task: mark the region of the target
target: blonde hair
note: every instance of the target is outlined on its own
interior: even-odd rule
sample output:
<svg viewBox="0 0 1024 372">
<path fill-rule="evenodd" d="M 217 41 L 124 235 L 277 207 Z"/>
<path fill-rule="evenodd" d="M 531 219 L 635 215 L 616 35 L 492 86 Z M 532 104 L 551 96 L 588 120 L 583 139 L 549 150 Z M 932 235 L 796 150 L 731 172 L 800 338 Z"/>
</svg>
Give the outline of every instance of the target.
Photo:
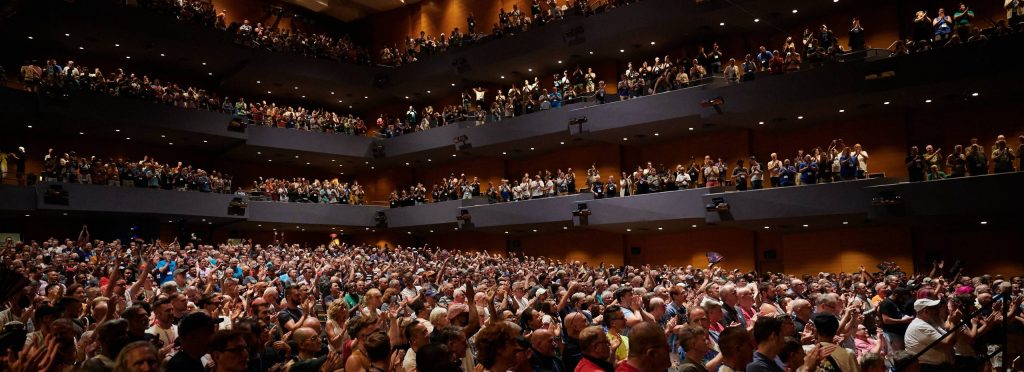
<svg viewBox="0 0 1024 372">
<path fill-rule="evenodd" d="M 332 302 L 328 305 L 327 313 L 328 319 L 334 319 L 341 313 L 347 312 L 348 308 L 347 303 L 342 299 L 337 299 Z"/>
</svg>

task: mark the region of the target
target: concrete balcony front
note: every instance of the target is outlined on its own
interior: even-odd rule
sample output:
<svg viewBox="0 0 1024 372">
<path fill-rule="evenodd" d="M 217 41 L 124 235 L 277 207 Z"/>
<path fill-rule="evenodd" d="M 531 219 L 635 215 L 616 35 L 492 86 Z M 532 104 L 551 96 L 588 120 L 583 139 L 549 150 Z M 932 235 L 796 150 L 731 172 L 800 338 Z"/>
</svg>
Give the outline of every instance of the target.
<svg viewBox="0 0 1024 372">
<path fill-rule="evenodd" d="M 666 222 L 682 224 L 704 223 L 705 219 L 703 196 L 711 192 L 717 192 L 720 188 L 697 188 L 621 197 L 607 198 L 577 202 L 578 208 L 589 210 L 590 214 L 586 216 L 578 216 L 574 218 L 574 226 L 621 232 L 628 228 L 645 228 L 641 225 L 652 224 L 651 229 L 664 226 Z"/>
<path fill-rule="evenodd" d="M 232 194 L 189 192 L 157 189 L 66 183 L 41 183 L 34 186 L 37 210 L 96 212 L 120 214 L 203 217 L 212 219 L 231 220 L 242 220 L 248 217 L 248 213 L 236 214 L 229 214 L 230 202 L 239 196 Z M 55 200 L 52 190 L 60 190 L 67 199 Z"/>
<path fill-rule="evenodd" d="M 995 220 L 1018 220 L 1024 208 L 1024 201 L 1018 195 L 1024 182 L 1024 171 L 1011 173 L 993 174 L 919 182 L 906 182 L 870 186 L 863 189 L 870 202 L 870 218 L 886 221 L 907 221 L 921 223 L 927 223 L 939 220 L 955 221 L 971 225 L 986 224 Z"/>
<path fill-rule="evenodd" d="M 463 199 L 432 203 L 425 204 L 407 207 L 384 209 L 389 228 L 404 228 L 438 226 L 445 226 L 452 227 L 456 226 L 456 218 L 461 208 L 487 204 L 486 199 L 480 198 Z"/>
<path fill-rule="evenodd" d="M 573 217 L 572 213 L 576 208 L 577 202 L 593 200 L 593 196 L 587 193 L 550 197 L 511 202 L 484 205 L 461 208 L 469 213 L 473 228 L 499 228 L 520 225 L 543 224 L 563 224 L 567 226 L 571 224 Z"/>
<path fill-rule="evenodd" d="M 286 224 L 370 227 L 375 225 L 376 213 L 387 208 L 379 206 L 302 203 L 278 202 L 267 202 L 257 201 L 248 203 L 248 221 Z"/>
<path fill-rule="evenodd" d="M 787 187 L 782 187 L 736 192 L 726 192 L 710 193 L 702 196 L 703 204 L 700 209 L 705 213 L 707 224 L 747 224 L 770 220 L 812 220 L 820 218 L 852 216 L 867 217 L 870 207 L 870 197 L 865 188 L 871 186 L 896 183 L 897 179 L 887 178 L 868 179 Z M 728 208 L 723 210 L 711 210 L 705 209 L 720 203 L 728 204 Z"/>
</svg>

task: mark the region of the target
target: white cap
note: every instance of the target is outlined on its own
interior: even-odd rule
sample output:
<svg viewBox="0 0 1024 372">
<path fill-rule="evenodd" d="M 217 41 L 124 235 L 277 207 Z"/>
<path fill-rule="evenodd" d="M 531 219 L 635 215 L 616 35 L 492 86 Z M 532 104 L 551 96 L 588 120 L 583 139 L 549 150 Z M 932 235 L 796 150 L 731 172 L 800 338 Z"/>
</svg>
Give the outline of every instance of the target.
<svg viewBox="0 0 1024 372">
<path fill-rule="evenodd" d="M 919 299 L 914 302 L 914 308 L 916 312 L 919 312 L 926 308 L 930 307 L 937 306 L 942 302 L 936 299 L 930 299 L 924 298 L 926 299 Z"/>
</svg>

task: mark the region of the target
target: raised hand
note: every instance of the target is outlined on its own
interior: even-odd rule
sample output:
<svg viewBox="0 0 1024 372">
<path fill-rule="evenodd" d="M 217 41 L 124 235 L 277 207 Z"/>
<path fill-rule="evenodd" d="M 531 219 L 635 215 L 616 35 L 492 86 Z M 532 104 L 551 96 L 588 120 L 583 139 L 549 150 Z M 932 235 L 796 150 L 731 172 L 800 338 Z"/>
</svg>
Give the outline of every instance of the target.
<svg viewBox="0 0 1024 372">
<path fill-rule="evenodd" d="M 610 346 L 611 354 L 614 355 L 616 350 L 621 346 L 622 342 L 621 337 L 611 337 L 609 341 L 610 341 Z"/>
<path fill-rule="evenodd" d="M 344 367 L 340 353 L 336 351 L 331 351 L 328 355 L 324 363 L 319 370 L 322 372 L 332 372 L 340 369 Z"/>
<path fill-rule="evenodd" d="M 399 349 L 394 351 L 391 355 L 390 360 L 391 371 L 396 371 L 402 366 L 402 362 L 407 351 L 403 349 Z"/>
</svg>

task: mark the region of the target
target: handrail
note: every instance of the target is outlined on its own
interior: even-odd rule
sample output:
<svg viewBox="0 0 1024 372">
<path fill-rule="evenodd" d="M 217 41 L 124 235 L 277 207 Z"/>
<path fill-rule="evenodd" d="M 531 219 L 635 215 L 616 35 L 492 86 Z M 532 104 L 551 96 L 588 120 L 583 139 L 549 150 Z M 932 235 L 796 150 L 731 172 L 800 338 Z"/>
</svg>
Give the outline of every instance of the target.
<svg viewBox="0 0 1024 372">
<path fill-rule="evenodd" d="M 1004 292 L 994 297 L 991 302 L 979 308 L 968 315 L 961 318 L 960 322 L 949 330 L 944 334 L 911 357 L 894 366 L 896 372 L 902 371 L 911 365 L 927 352 L 935 347 L 945 339 L 956 333 L 959 329 L 970 323 L 972 319 L 982 314 L 983 311 L 990 308 L 998 301 L 1004 301 L 1002 308 L 1003 324 L 1002 330 L 1004 333 L 1002 344 L 994 351 L 983 358 L 986 360 L 990 359 L 1000 352 L 1007 350 L 1007 341 L 1005 334 L 1007 331 L 1008 319 L 1008 308 L 1012 302 L 1007 300 L 1010 298 L 1010 291 L 1008 287 Z M 1003 364 L 1004 371 L 1010 371 L 1006 361 L 1004 357 Z"/>
</svg>

